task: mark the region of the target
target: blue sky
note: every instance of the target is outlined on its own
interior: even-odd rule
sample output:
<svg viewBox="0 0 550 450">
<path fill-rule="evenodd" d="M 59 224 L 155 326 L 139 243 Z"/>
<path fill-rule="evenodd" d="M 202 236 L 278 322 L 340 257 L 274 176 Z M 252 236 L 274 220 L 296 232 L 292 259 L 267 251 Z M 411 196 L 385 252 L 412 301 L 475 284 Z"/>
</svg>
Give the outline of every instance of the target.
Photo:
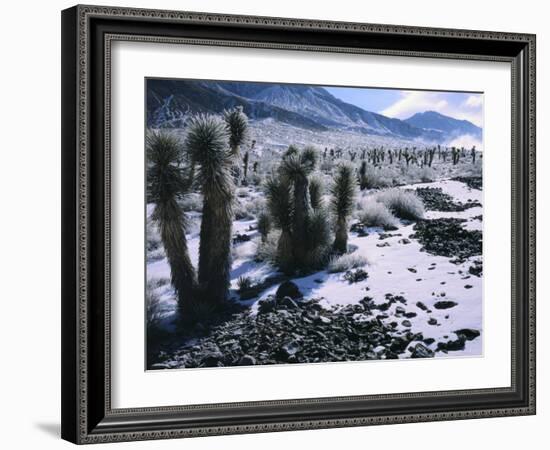
<svg viewBox="0 0 550 450">
<path fill-rule="evenodd" d="M 329 92 L 336 97 L 367 110 L 380 113 L 390 117 L 405 119 L 418 112 L 432 110 L 451 117 L 468 120 L 481 127 L 483 126 L 483 94 L 472 93 L 436 91 L 424 91 L 370 88 L 326 87 Z"/>
</svg>

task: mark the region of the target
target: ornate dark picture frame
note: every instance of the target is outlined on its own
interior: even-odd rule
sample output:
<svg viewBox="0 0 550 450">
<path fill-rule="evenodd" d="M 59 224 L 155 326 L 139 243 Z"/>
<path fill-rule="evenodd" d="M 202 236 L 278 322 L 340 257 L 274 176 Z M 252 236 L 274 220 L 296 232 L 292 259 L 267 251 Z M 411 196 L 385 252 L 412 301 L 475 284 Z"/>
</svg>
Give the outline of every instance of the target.
<svg viewBox="0 0 550 450">
<path fill-rule="evenodd" d="M 78 444 L 228 434 L 521 415 L 535 414 L 535 35 L 321 21 L 90 6 L 76 6 L 62 11 L 62 438 Z M 512 336 L 512 386 L 503 388 L 288 400 L 242 403 L 125 409 L 112 409 L 110 396 L 110 131 L 110 45 L 116 40 L 288 49 L 510 62 L 512 69 Z"/>
</svg>

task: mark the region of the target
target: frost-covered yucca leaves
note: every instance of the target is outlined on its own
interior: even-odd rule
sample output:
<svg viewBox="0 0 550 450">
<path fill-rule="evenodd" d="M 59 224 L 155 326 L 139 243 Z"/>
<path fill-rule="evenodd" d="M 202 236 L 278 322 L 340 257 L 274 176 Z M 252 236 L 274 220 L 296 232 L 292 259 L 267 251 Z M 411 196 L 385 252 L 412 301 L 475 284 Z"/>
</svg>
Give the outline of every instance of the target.
<svg viewBox="0 0 550 450">
<path fill-rule="evenodd" d="M 331 188 L 331 196 L 330 207 L 335 219 L 335 239 L 333 245 L 334 252 L 343 253 L 347 252 L 348 229 L 348 220 L 352 213 L 354 208 L 356 192 L 356 180 L 354 167 L 348 163 L 342 163 L 337 168 L 333 184 Z"/>
<path fill-rule="evenodd" d="M 268 209 L 276 227 L 282 230 L 290 231 L 292 223 L 292 211 L 293 207 L 292 202 L 292 189 L 290 184 L 287 180 L 274 176 L 270 176 L 265 183 L 265 193 L 267 200 Z"/>
<path fill-rule="evenodd" d="M 193 302 L 194 292 L 196 285 L 196 273 L 189 256 L 185 232 L 185 216 L 177 200 L 183 196 L 189 188 L 191 176 L 186 169 L 182 168 L 183 154 L 182 145 L 176 136 L 167 132 L 151 132 L 146 139 L 147 163 L 147 183 L 150 199 L 156 205 L 151 218 L 158 223 L 159 231 L 170 267 L 171 273 L 171 282 L 176 292 L 179 307 L 184 309 Z"/>
<path fill-rule="evenodd" d="M 310 202 L 311 206 L 315 211 L 323 207 L 323 203 L 322 199 L 323 199 L 324 190 L 323 181 L 321 177 L 317 175 L 312 175 L 309 181 L 309 190 Z"/>
<path fill-rule="evenodd" d="M 228 135 L 225 122 L 218 117 L 209 115 L 198 115 L 190 121 L 185 144 L 189 156 L 196 164 L 196 181 L 200 188 L 203 195 L 203 210 L 200 233 L 199 262 L 198 279 L 202 302 L 208 305 L 220 305 L 227 297 L 230 279 L 230 251 L 233 213 L 234 185 L 230 170 L 233 159 L 232 153 L 228 147 Z M 209 310 L 204 304 L 204 311 Z"/>
<path fill-rule="evenodd" d="M 274 175 L 267 179 L 265 185 L 265 191 L 268 209 L 275 226 L 281 230 L 281 234 L 277 246 L 277 254 L 276 259 L 278 264 L 283 271 L 291 271 L 293 258 L 292 235 L 293 200 L 292 193 L 292 187 L 288 179 L 283 177 L 278 177 Z"/>
<path fill-rule="evenodd" d="M 188 126 L 188 132 L 185 142 L 185 147 L 190 159 L 195 163 L 199 165 L 196 175 L 196 182 L 206 194 L 216 193 L 216 195 L 228 195 L 230 189 L 233 188 L 230 171 L 231 163 L 231 154 L 227 146 L 228 139 L 228 135 L 224 121 L 217 116 L 200 114 L 190 120 Z"/>
<path fill-rule="evenodd" d="M 183 165 L 184 157 L 182 145 L 177 136 L 169 132 L 163 131 L 152 131 L 147 134 L 146 139 L 147 161 L 147 183 L 148 197 L 150 201 L 156 203 L 172 197 L 180 198 L 186 193 L 190 186 L 190 172 L 189 168 Z"/>
<path fill-rule="evenodd" d="M 282 160 L 280 170 L 282 175 L 288 177 L 291 181 L 295 182 L 297 179 L 307 177 L 315 170 L 318 158 L 316 150 L 312 147 L 306 147 L 300 152 L 293 146 L 290 145 Z"/>
<path fill-rule="evenodd" d="M 320 208 L 313 211 L 313 212 L 308 219 L 307 229 L 308 227 L 307 242 L 306 268 L 320 268 L 328 261 L 330 245 L 329 245 L 331 236 L 330 223 L 327 211 L 322 208 Z"/>
<path fill-rule="evenodd" d="M 223 117 L 226 124 L 229 135 L 229 143 L 231 151 L 234 156 L 238 156 L 240 147 L 245 141 L 248 136 L 248 118 L 244 113 L 242 107 L 238 107 L 233 109 L 224 111 Z"/>
<path fill-rule="evenodd" d="M 283 178 L 289 180 L 293 185 L 292 243 L 294 261 L 297 267 L 303 267 L 307 265 L 308 251 L 307 238 L 308 240 L 308 223 L 312 210 L 309 195 L 309 181 L 308 177 L 315 169 L 317 161 L 317 153 L 315 149 L 311 147 L 306 147 L 300 152 L 287 153 L 281 164 L 280 169 Z"/>
</svg>

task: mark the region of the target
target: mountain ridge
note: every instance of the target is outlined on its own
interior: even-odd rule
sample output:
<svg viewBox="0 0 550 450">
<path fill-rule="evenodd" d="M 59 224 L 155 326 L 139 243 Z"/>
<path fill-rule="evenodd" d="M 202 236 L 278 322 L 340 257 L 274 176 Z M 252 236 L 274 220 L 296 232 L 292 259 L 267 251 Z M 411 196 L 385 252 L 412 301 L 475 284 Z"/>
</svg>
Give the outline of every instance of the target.
<svg viewBox="0 0 550 450">
<path fill-rule="evenodd" d="M 461 130 L 470 130 L 472 135 L 481 136 L 481 129 L 468 121 L 462 121 L 433 112 L 439 116 L 418 116 L 418 113 L 405 120 L 387 117 L 381 114 L 366 110 L 337 98 L 322 87 L 305 85 L 268 83 L 222 81 L 148 79 L 147 84 L 147 126 L 153 128 L 167 127 L 172 128 L 182 128 L 192 113 L 220 113 L 225 109 L 241 106 L 251 121 L 269 118 L 303 129 L 317 131 L 327 131 L 332 129 L 347 130 L 373 135 L 388 136 L 430 142 L 442 143 L 456 137 Z M 440 128 L 431 127 L 432 122 L 436 123 Z"/>
</svg>

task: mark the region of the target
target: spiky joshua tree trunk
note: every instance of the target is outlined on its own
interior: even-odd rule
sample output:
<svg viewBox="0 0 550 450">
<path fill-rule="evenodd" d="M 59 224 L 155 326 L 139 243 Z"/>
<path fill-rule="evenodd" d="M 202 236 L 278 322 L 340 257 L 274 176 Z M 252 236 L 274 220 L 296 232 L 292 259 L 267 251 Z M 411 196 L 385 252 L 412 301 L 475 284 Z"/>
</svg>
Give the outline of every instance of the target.
<svg viewBox="0 0 550 450">
<path fill-rule="evenodd" d="M 293 185 L 293 203 L 292 226 L 292 239 L 294 258 L 297 266 L 301 267 L 305 266 L 308 258 L 308 238 L 309 218 L 312 212 L 312 209 L 309 196 L 309 182 L 308 177 L 315 169 L 317 158 L 315 149 L 308 147 L 300 152 L 294 152 L 287 154 L 282 163 L 281 168 L 281 173 L 283 177 L 290 181 Z"/>
<path fill-rule="evenodd" d="M 184 213 L 177 201 L 189 190 L 193 176 L 192 169 L 182 167 L 183 155 L 181 143 L 175 135 L 165 132 L 151 132 L 146 139 L 147 163 L 147 186 L 149 200 L 156 204 L 151 218 L 157 223 L 171 271 L 171 282 L 176 292 L 179 309 L 185 310 L 192 306 L 195 300 L 195 293 L 197 282 L 195 270 L 189 256 L 185 231 L 185 218 Z"/>
<path fill-rule="evenodd" d="M 291 185 L 287 179 L 273 176 L 266 181 L 265 190 L 268 209 L 273 220 L 274 225 L 281 230 L 281 235 L 278 242 L 276 259 L 279 266 L 284 272 L 291 272 L 293 268 L 292 228 L 292 200 Z"/>
<path fill-rule="evenodd" d="M 337 168 L 333 186 L 331 189 L 332 198 L 331 199 L 331 208 L 335 218 L 335 239 L 333 245 L 334 252 L 342 254 L 347 252 L 348 230 L 348 220 L 352 213 L 355 200 L 356 188 L 354 169 L 350 164 L 342 164 Z"/>
<path fill-rule="evenodd" d="M 233 214 L 234 184 L 231 174 L 231 168 L 234 162 L 234 153 L 227 145 L 228 136 L 226 123 L 218 117 L 209 115 L 199 115 L 191 120 L 185 144 L 189 156 L 197 165 L 196 181 L 203 195 L 203 211 L 201 223 L 200 236 L 198 279 L 204 313 L 218 306 L 227 298 L 230 279 L 230 250 Z"/>
</svg>

